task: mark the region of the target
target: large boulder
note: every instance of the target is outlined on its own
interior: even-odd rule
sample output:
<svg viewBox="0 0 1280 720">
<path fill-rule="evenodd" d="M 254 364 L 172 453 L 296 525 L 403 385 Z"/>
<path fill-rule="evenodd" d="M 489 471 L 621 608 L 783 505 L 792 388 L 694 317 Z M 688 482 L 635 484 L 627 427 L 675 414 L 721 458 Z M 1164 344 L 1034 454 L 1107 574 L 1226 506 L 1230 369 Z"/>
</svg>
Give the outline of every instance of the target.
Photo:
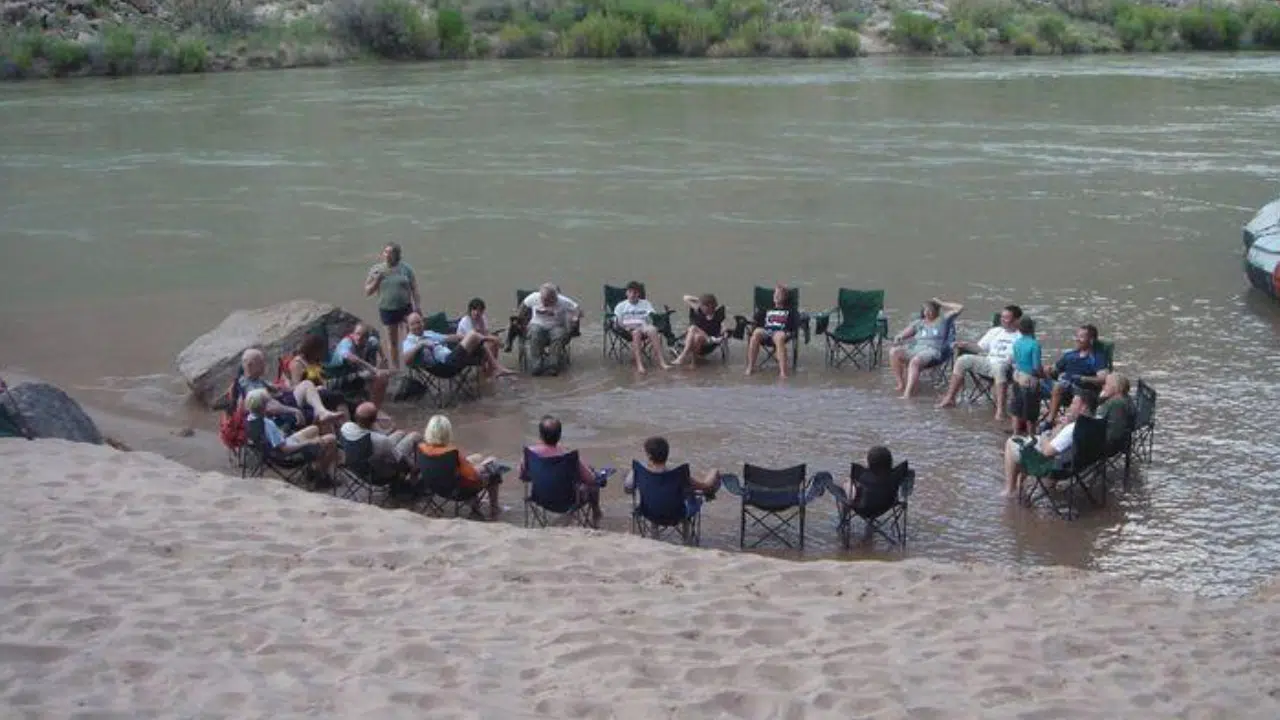
<svg viewBox="0 0 1280 720">
<path fill-rule="evenodd" d="M 226 391 L 237 373 L 241 355 L 246 348 L 258 347 L 266 353 L 270 369 L 283 354 L 294 352 L 307 333 L 323 327 L 332 344 L 359 322 L 358 318 L 334 305 L 307 300 L 296 300 L 264 308 L 235 311 L 214 329 L 198 338 L 178 355 L 177 368 L 197 398 L 207 405 L 213 405 Z"/>
<path fill-rule="evenodd" d="M 26 382 L 11 388 L 5 397 L 0 399 L 0 412 L 7 416 L 1 420 L 12 420 L 22 434 L 29 433 L 40 438 L 55 438 L 93 444 L 103 444 L 103 437 L 94 423 L 77 402 L 56 386 L 41 382 Z M 13 417 L 14 406 L 18 413 Z"/>
</svg>

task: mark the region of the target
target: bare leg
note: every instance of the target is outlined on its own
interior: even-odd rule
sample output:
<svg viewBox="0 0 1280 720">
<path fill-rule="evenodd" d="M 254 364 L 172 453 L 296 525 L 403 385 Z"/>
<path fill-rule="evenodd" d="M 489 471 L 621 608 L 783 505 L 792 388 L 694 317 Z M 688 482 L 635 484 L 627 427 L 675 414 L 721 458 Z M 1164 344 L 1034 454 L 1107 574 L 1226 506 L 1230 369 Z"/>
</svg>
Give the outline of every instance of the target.
<svg viewBox="0 0 1280 720">
<path fill-rule="evenodd" d="M 907 366 L 907 379 L 902 397 L 904 399 L 909 399 L 913 395 L 918 383 L 922 363 L 919 357 L 912 357 Z"/>
<path fill-rule="evenodd" d="M 317 423 L 325 422 L 339 414 L 329 411 L 324 405 L 316 385 L 307 379 L 296 384 L 293 390 L 295 400 L 300 407 L 308 406 L 312 409 Z"/>
<path fill-rule="evenodd" d="M 1007 382 L 999 381 L 994 384 L 995 411 L 994 420 L 998 422 L 1005 419 L 1005 411 L 1007 396 Z"/>
<path fill-rule="evenodd" d="M 1052 388 L 1049 407 L 1045 419 L 1052 423 L 1057 416 L 1062 401 L 1063 389 L 1062 385 L 1055 382 Z"/>
<path fill-rule="evenodd" d="M 400 369 L 400 363 L 401 340 L 400 335 L 400 324 L 385 326 L 389 347 L 388 355 L 392 369 Z"/>
<path fill-rule="evenodd" d="M 938 408 L 954 407 L 956 404 L 956 398 L 964 382 L 964 377 L 957 363 L 957 365 L 950 378 L 947 392 L 937 405 Z"/>
<path fill-rule="evenodd" d="M 378 370 L 369 381 L 370 387 L 370 399 L 375 405 L 382 406 L 385 398 L 390 378 L 389 372 L 384 370 Z"/>
<path fill-rule="evenodd" d="M 683 365 L 690 354 L 698 328 L 691 326 L 686 332 L 684 339 L 684 344 L 682 350 L 672 363 L 675 365 Z"/>
<path fill-rule="evenodd" d="M 661 334 L 656 327 L 649 326 L 645 330 L 645 335 L 654 351 L 655 356 L 658 364 L 664 370 L 669 369 L 670 366 L 666 363 L 663 352 L 663 339 Z"/>
<path fill-rule="evenodd" d="M 1005 442 L 1004 463 L 1004 476 L 1005 482 L 1001 495 L 1005 497 L 1012 497 L 1017 491 L 1017 476 L 1021 450 L 1020 446 L 1011 438 Z"/>
<path fill-rule="evenodd" d="M 774 333 L 772 338 L 779 367 L 779 377 L 785 379 L 789 376 L 789 358 L 787 352 L 787 337 L 785 332 L 778 331 Z"/>
<path fill-rule="evenodd" d="M 765 336 L 765 332 L 762 328 L 758 328 L 752 331 L 748 344 L 747 360 L 746 362 L 745 375 L 752 375 L 760 350 L 760 346 L 762 341 Z"/>
<path fill-rule="evenodd" d="M 904 349 L 900 347 L 893 347 L 890 352 L 891 368 L 895 377 L 895 391 L 901 392 L 905 389 L 906 383 L 906 353 Z"/>
<path fill-rule="evenodd" d="M 644 332 L 640 327 L 630 331 L 631 339 L 631 346 L 633 358 L 637 372 L 641 374 L 646 374 L 647 372 L 643 362 L 643 354 Z"/>
</svg>

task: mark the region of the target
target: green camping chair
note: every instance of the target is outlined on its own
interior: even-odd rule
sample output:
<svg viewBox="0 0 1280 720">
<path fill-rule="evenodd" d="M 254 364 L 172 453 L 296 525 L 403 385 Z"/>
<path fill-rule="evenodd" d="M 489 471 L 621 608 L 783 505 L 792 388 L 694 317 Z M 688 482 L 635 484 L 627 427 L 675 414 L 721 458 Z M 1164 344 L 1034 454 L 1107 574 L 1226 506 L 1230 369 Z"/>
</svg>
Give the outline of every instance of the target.
<svg viewBox="0 0 1280 720">
<path fill-rule="evenodd" d="M 1045 499 L 1053 512 L 1064 519 L 1071 520 L 1079 516 L 1079 503 L 1082 499 L 1095 507 L 1105 506 L 1107 489 L 1106 476 L 1106 424 L 1104 420 L 1090 417 L 1080 417 L 1074 423 L 1071 460 L 1064 465 L 1049 457 L 1044 456 L 1034 445 L 1029 444 L 1021 450 L 1021 463 L 1027 474 L 1019 497 L 1024 505 L 1030 507 Z"/>
<path fill-rule="evenodd" d="M 626 288 L 605 284 L 603 288 L 603 333 L 602 356 L 607 359 L 611 357 L 619 363 L 630 361 L 633 341 L 631 334 L 618 325 L 614 310 L 619 303 L 626 299 Z M 674 348 L 677 342 L 671 324 L 671 317 L 674 312 L 670 307 L 664 306 L 663 312 L 650 313 L 650 321 L 662 334 L 670 348 Z M 656 361 L 653 348 L 646 342 L 643 352 L 650 361 Z M 641 299 L 647 299 L 646 287 L 641 283 L 640 295 Z"/>
<path fill-rule="evenodd" d="M 752 317 L 748 318 L 735 314 L 736 325 L 733 337 L 739 340 L 746 339 L 756 326 L 754 318 L 757 313 L 771 309 L 773 305 L 773 287 L 755 286 L 753 294 Z M 803 332 L 806 345 L 810 341 L 811 327 L 809 314 L 800 310 L 800 294 L 798 288 L 792 287 L 787 290 L 788 305 L 798 311 L 800 316 L 798 332 Z M 776 362 L 776 349 L 771 339 L 767 339 L 762 344 L 762 353 L 758 361 L 758 368 L 764 368 L 770 362 Z M 798 345 L 796 332 L 788 336 L 788 344 L 791 350 L 791 369 L 795 370 L 798 365 Z"/>
<path fill-rule="evenodd" d="M 863 291 L 840 288 L 836 307 L 827 312 L 816 314 L 816 333 L 826 336 L 826 359 L 829 366 L 838 368 L 849 362 L 858 368 L 873 369 L 881 362 L 883 340 L 888 334 L 887 320 L 884 311 L 884 290 Z M 834 328 L 828 327 L 833 317 L 838 320 Z"/>
</svg>

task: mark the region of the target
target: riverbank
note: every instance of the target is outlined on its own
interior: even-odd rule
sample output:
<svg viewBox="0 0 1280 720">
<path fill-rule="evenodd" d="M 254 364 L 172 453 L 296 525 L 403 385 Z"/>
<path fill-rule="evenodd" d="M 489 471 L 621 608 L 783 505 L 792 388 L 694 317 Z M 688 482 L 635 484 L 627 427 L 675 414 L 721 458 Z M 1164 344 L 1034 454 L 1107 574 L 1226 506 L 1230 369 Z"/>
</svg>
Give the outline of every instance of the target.
<svg viewBox="0 0 1280 720">
<path fill-rule="evenodd" d="M 296 491 L 281 483 L 197 473 L 152 455 L 56 441 L 1 440 L 0 481 L 11 493 L 2 508 L 4 575 L 14 579 L 0 603 L 7 661 L 0 663 L 0 695 L 15 712 L 65 717 L 85 708 L 131 716 L 216 714 L 242 717 L 381 716 L 413 713 L 644 718 L 672 716 L 941 717 L 1276 717 L 1279 713 L 1280 596 L 1273 586 L 1243 599 L 1213 600 L 1144 588 L 1100 575 L 1058 570 L 1015 573 L 978 565 L 952 565 L 916 560 L 894 563 L 793 563 L 753 555 L 683 549 L 623 535 L 426 519 Z"/>
<path fill-rule="evenodd" d="M 906 53 L 957 56 L 1004 54 L 1037 55 L 1132 52 L 1280 50 L 1280 6 L 1260 1 L 1218 6 L 1149 4 L 1087 0 L 974 0 L 887 2 L 880 0 L 718 0 L 707 5 L 688 5 L 676 0 L 631 0 L 624 2 L 466 3 L 460 8 L 433 9 L 412 0 L 335 0 L 331 2 L 253 3 L 236 0 L 163 0 L 153 3 L 23 0 L 6 4 L 0 27 L 0 79 L 199 72 L 317 66 L 371 59 L 409 60 L 511 58 L 732 57 L 848 58 L 870 54 Z"/>
</svg>

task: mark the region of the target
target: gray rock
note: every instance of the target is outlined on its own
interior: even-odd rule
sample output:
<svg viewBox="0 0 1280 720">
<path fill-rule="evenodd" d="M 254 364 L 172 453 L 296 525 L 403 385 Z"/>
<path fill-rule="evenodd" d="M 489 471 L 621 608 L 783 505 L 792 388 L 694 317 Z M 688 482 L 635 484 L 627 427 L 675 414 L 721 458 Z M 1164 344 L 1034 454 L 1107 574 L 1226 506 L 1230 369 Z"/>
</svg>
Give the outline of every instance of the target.
<svg viewBox="0 0 1280 720">
<path fill-rule="evenodd" d="M 274 376 L 274 366 L 282 355 L 294 352 L 306 334 L 314 329 L 323 327 L 332 343 L 349 331 L 360 319 L 334 305 L 306 300 L 294 300 L 265 308 L 235 311 L 214 329 L 198 338 L 178 355 L 177 368 L 195 396 L 208 406 L 225 392 L 237 372 L 241 354 L 247 348 L 258 347 L 267 354 L 269 371 Z"/>
<path fill-rule="evenodd" d="M 0 399 L 8 408 L 10 402 L 16 403 L 21 421 L 30 432 L 41 438 L 56 438 L 92 444 L 103 444 L 103 438 L 95 424 L 78 403 L 56 386 L 41 382 L 27 382 L 11 388 L 7 396 Z"/>
</svg>

